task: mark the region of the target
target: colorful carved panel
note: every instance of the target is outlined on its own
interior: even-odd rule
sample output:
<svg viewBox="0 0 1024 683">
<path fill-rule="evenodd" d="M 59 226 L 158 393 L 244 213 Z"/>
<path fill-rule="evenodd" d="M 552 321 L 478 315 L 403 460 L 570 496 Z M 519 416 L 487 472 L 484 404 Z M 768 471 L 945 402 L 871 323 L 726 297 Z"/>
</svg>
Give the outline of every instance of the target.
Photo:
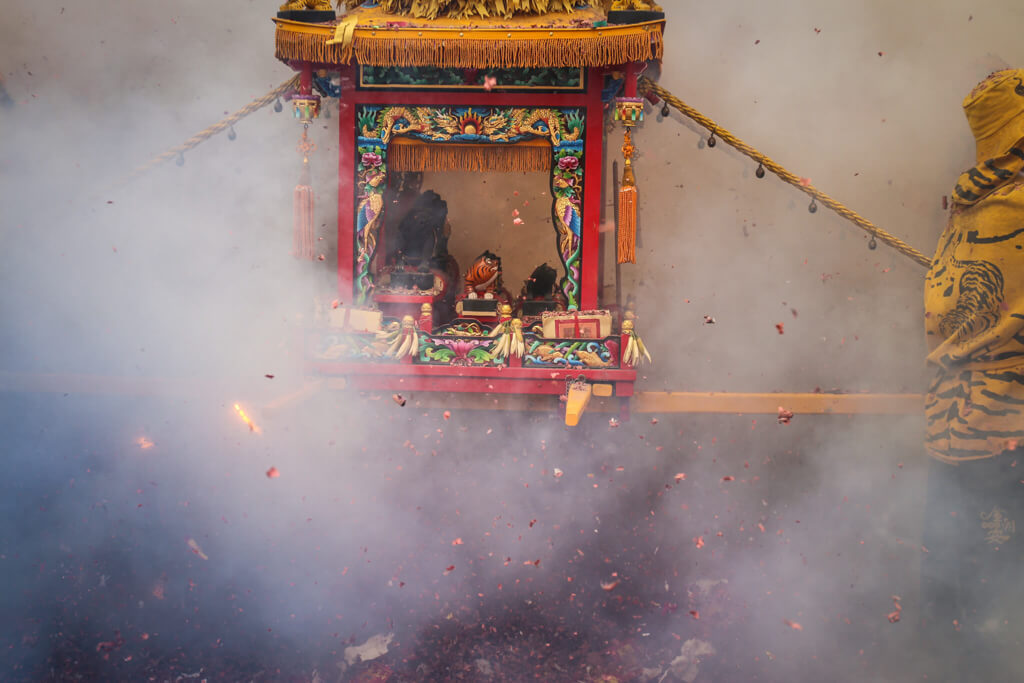
<svg viewBox="0 0 1024 683">
<path fill-rule="evenodd" d="M 457 318 L 448 324 L 432 331 L 435 336 L 483 337 L 487 337 L 491 330 L 489 326 L 481 323 L 480 321 L 466 318 Z"/>
<path fill-rule="evenodd" d="M 359 134 L 365 138 L 378 139 L 387 144 L 394 136 L 407 135 L 423 140 L 469 143 L 508 143 L 538 137 L 548 139 L 555 148 L 566 142 L 581 141 L 584 129 L 584 117 L 580 110 L 513 107 L 453 107 L 407 106 L 380 107 L 362 106 L 358 116 Z"/>
<path fill-rule="evenodd" d="M 324 361 L 351 362 L 392 362 L 396 360 L 386 356 L 387 344 L 379 341 L 375 334 L 367 334 L 335 332 L 321 333 L 310 333 L 307 338 L 307 342 L 310 348 L 310 354 L 314 359 Z"/>
<path fill-rule="evenodd" d="M 354 279 L 357 295 L 357 305 L 365 305 L 373 287 L 371 264 L 376 250 L 378 233 L 384 204 L 383 195 L 386 185 L 387 170 L 386 161 L 386 146 L 381 144 L 379 140 L 359 138 L 357 146 L 357 165 L 355 233 L 355 265 Z"/>
<path fill-rule="evenodd" d="M 482 70 L 465 68 L 375 66 L 360 65 L 360 88 L 466 89 L 481 90 L 493 88 L 511 90 L 533 89 L 538 90 L 582 90 L 584 86 L 583 68 L 576 67 L 515 68 Z"/>
<path fill-rule="evenodd" d="M 582 262 L 582 206 L 584 175 L 584 143 L 585 115 L 578 109 L 499 107 L 371 106 L 362 105 L 357 110 L 356 230 L 355 279 L 358 302 L 364 303 L 374 287 L 370 267 L 374 255 L 380 224 L 386 178 L 388 145 L 395 137 L 405 136 L 433 143 L 509 144 L 530 139 L 545 139 L 552 145 L 551 186 L 553 200 L 552 211 L 559 255 L 565 270 L 559 286 L 571 310 L 579 305 Z"/>
<path fill-rule="evenodd" d="M 579 305 L 582 243 L 581 235 L 582 227 L 583 152 L 582 143 L 565 145 L 555 150 L 551 181 L 552 196 L 554 197 L 553 210 L 553 220 L 558 236 L 558 251 L 566 272 L 560 283 L 560 289 L 565 296 L 569 309 L 577 309 Z"/>
<path fill-rule="evenodd" d="M 488 337 L 421 335 L 419 342 L 419 349 L 413 360 L 414 364 L 431 365 L 441 365 L 457 367 L 473 366 L 480 367 L 494 367 L 505 365 L 505 358 L 493 358 L 490 350 L 496 339 Z"/>
<path fill-rule="evenodd" d="M 614 336 L 599 340 L 561 339 L 547 339 L 528 332 L 524 336 L 527 351 L 523 358 L 523 367 L 541 367 L 567 369 L 607 369 L 620 367 L 620 339 Z"/>
</svg>

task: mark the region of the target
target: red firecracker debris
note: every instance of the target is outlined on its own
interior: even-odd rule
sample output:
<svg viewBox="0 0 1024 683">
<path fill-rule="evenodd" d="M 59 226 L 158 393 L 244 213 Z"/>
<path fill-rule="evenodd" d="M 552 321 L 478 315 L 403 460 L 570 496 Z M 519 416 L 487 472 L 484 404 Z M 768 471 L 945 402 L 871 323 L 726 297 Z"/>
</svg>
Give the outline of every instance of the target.
<svg viewBox="0 0 1024 683">
<path fill-rule="evenodd" d="M 483 80 L 484 80 L 483 86 L 485 90 L 489 92 L 495 87 L 497 82 L 495 77 L 485 75 Z"/>
<path fill-rule="evenodd" d="M 560 478 L 565 473 L 559 468 L 555 467 L 553 470 L 553 474 L 555 478 Z"/>
<path fill-rule="evenodd" d="M 731 475 L 727 475 L 722 477 L 722 481 L 727 482 L 734 481 L 735 478 Z"/>
<path fill-rule="evenodd" d="M 266 472 L 266 476 L 269 478 L 276 478 L 280 476 L 280 472 L 277 468 L 272 466 Z"/>
<path fill-rule="evenodd" d="M 609 421 L 609 427 L 611 428 L 615 428 L 619 427 L 619 421 L 615 418 L 610 418 Z"/>
<path fill-rule="evenodd" d="M 677 473 L 674 478 L 677 483 L 683 480 L 685 480 L 687 475 L 684 473 Z"/>
<path fill-rule="evenodd" d="M 716 322 L 715 318 L 709 315 L 704 315 L 703 317 L 705 326 L 706 325 L 711 324 L 715 324 Z"/>
<path fill-rule="evenodd" d="M 275 375 L 273 374 L 264 374 L 265 378 L 270 379 L 274 379 Z"/>
<path fill-rule="evenodd" d="M 890 623 L 897 623 L 900 619 L 900 613 L 902 609 L 900 602 L 901 598 L 898 596 L 892 596 L 893 603 L 895 608 L 895 610 L 887 615 L 887 618 Z"/>
<path fill-rule="evenodd" d="M 615 589 L 620 583 L 620 579 L 616 579 L 608 582 L 601 582 L 601 588 L 606 591 L 611 591 Z"/>
<path fill-rule="evenodd" d="M 444 569 L 443 575 L 447 575 L 453 571 L 454 571 L 455 567 L 455 565 L 450 565 Z"/>
<path fill-rule="evenodd" d="M 699 536 L 694 538 L 694 542 L 697 549 L 703 548 L 705 544 L 702 536 Z"/>
<path fill-rule="evenodd" d="M 784 619 L 784 624 L 795 630 L 802 631 L 803 629 L 802 625 L 797 622 L 792 621 L 788 619 Z"/>
<path fill-rule="evenodd" d="M 777 422 L 780 424 L 789 425 L 794 415 L 793 411 L 788 410 L 781 406 L 778 406 L 778 415 Z"/>
<path fill-rule="evenodd" d="M 700 614 L 698 610 L 690 610 L 689 613 L 694 619 L 699 620 L 700 618 Z"/>
<path fill-rule="evenodd" d="M 799 181 L 800 185 L 804 187 L 809 187 L 811 184 L 811 180 L 810 178 L 802 177 Z"/>
<path fill-rule="evenodd" d="M 780 322 L 775 325 L 775 326 L 777 330 L 780 335 L 784 334 L 784 323 Z"/>
<path fill-rule="evenodd" d="M 332 309 L 337 309 L 340 305 L 341 302 L 336 299 L 331 302 L 331 305 Z"/>
<path fill-rule="evenodd" d="M 464 544 L 464 543 L 460 536 L 452 541 L 452 546 L 455 546 Z"/>
<path fill-rule="evenodd" d="M 450 411 L 447 410 L 443 412 L 443 419 L 448 420 L 450 419 L 451 415 Z"/>
<path fill-rule="evenodd" d="M 392 397 L 395 403 L 397 403 L 400 407 L 404 407 L 406 404 L 406 399 L 400 394 L 395 393 Z"/>
</svg>

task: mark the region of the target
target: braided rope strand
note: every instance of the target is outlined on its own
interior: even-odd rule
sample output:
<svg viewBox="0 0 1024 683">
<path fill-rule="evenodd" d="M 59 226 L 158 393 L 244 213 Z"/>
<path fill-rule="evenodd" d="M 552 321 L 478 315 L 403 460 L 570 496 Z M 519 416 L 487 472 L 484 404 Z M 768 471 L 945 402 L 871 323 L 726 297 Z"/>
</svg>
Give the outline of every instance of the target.
<svg viewBox="0 0 1024 683">
<path fill-rule="evenodd" d="M 651 92 L 692 120 L 709 130 L 716 136 L 776 175 L 782 180 L 815 199 L 889 246 L 926 268 L 930 266 L 931 260 L 921 252 L 872 223 L 844 205 L 809 184 L 804 184 L 799 177 L 789 171 L 776 162 L 741 140 L 646 77 L 641 77 L 639 84 L 640 91 L 644 94 Z"/>
<path fill-rule="evenodd" d="M 176 157 L 180 154 L 197 146 L 211 137 L 223 131 L 247 116 L 272 103 L 285 93 L 298 87 L 300 76 L 296 75 L 264 95 L 254 100 L 244 107 L 227 117 L 194 135 L 179 146 L 169 149 L 133 171 L 130 178 L 140 175 L 158 165 Z"/>
</svg>

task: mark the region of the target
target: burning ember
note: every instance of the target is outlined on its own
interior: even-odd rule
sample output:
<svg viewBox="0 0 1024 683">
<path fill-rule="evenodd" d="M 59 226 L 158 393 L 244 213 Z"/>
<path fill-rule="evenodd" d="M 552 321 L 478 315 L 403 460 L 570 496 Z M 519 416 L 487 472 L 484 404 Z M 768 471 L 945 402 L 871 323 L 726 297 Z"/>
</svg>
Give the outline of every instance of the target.
<svg viewBox="0 0 1024 683">
<path fill-rule="evenodd" d="M 234 404 L 234 408 L 244 423 L 248 425 L 250 431 L 257 433 L 261 432 L 260 428 L 256 425 L 240 406 L 238 403 Z"/>
<path fill-rule="evenodd" d="M 187 544 L 191 551 L 202 559 L 205 560 L 209 560 L 209 558 L 203 551 L 199 544 L 192 538 L 187 538 Z"/>
</svg>

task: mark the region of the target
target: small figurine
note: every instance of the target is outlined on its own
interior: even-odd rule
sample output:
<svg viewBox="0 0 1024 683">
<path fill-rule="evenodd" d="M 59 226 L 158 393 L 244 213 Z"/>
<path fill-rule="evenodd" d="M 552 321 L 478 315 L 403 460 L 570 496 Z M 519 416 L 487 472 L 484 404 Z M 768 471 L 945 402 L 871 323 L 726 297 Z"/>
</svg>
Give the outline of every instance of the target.
<svg viewBox="0 0 1024 683">
<path fill-rule="evenodd" d="M 443 267 L 448 255 L 447 246 L 451 231 L 447 218 L 448 214 L 447 204 L 435 191 L 427 190 L 417 197 L 412 207 L 398 224 L 395 237 L 395 246 L 390 260 L 405 266 L 414 266 L 424 273 L 432 267 Z"/>
<path fill-rule="evenodd" d="M 523 285 L 517 307 L 518 315 L 531 318 L 539 316 L 543 311 L 565 311 L 565 297 L 557 289 L 557 271 L 546 263 L 537 267 Z"/>
<path fill-rule="evenodd" d="M 535 268 L 529 279 L 524 282 L 522 296 L 531 300 L 540 300 L 552 298 L 557 278 L 557 271 L 545 263 Z"/>
<path fill-rule="evenodd" d="M 473 299 L 481 298 L 486 299 L 493 299 L 502 292 L 501 275 L 501 258 L 489 251 L 484 251 L 476 260 L 465 275 L 465 287 L 464 294 L 466 298 Z"/>
</svg>

